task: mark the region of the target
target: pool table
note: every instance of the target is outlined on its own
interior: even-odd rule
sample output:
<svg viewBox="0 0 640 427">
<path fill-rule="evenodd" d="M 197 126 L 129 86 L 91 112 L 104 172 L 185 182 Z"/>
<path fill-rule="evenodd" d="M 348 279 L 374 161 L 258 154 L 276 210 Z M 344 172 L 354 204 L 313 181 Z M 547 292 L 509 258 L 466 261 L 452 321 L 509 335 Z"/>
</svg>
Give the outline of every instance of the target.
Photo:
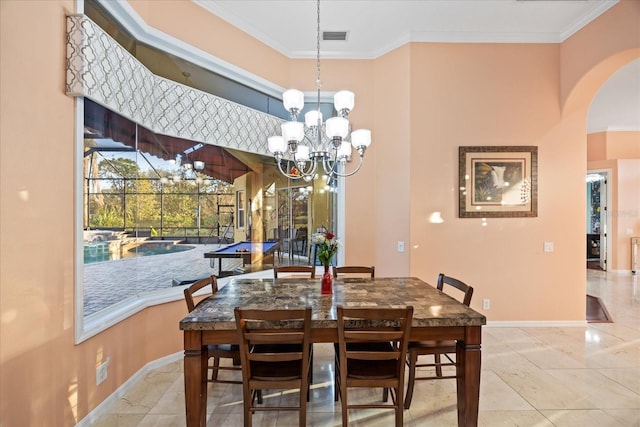
<svg viewBox="0 0 640 427">
<path fill-rule="evenodd" d="M 223 258 L 242 258 L 243 262 L 243 265 L 251 264 L 252 253 L 262 253 L 262 256 L 272 255 L 279 247 L 279 242 L 275 241 L 268 241 L 266 242 L 237 242 L 214 251 L 204 253 L 204 258 L 214 259 L 218 258 L 218 276 L 226 276 L 234 273 L 231 271 L 223 271 L 221 267 Z"/>
</svg>

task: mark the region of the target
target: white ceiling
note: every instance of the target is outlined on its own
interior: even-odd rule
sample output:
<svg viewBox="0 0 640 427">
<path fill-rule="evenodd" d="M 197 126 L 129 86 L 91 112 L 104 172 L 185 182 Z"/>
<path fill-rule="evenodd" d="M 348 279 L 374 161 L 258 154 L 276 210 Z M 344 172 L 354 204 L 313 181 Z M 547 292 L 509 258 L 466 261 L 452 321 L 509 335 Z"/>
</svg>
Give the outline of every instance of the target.
<svg viewBox="0 0 640 427">
<path fill-rule="evenodd" d="M 408 42 L 445 42 L 560 43 L 615 4 L 616 0 L 363 0 L 321 0 L 320 5 L 320 31 L 347 31 L 347 41 L 320 41 L 321 58 L 373 59 Z M 315 58 L 317 25 L 316 0 L 191 0 L 210 12 L 239 28 L 290 58 Z M 594 100 L 589 114 L 588 133 L 606 130 L 640 130 L 640 59 L 620 69 L 602 88 Z"/>
</svg>

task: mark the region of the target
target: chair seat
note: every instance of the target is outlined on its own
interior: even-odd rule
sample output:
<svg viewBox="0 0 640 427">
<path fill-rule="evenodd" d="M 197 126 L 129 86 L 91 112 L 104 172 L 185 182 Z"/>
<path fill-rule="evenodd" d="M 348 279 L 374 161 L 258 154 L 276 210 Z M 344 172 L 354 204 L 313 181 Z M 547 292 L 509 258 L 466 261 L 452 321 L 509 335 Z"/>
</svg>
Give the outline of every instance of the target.
<svg viewBox="0 0 640 427">
<path fill-rule="evenodd" d="M 224 344 L 213 344 L 207 346 L 207 349 L 210 355 L 211 355 L 212 352 L 217 352 L 236 353 L 240 350 L 239 349 L 238 345 Z"/>
<path fill-rule="evenodd" d="M 264 381 L 282 380 L 287 381 L 299 379 L 301 378 L 300 371 L 301 373 L 301 361 L 297 360 L 295 361 L 269 362 L 250 361 L 251 365 L 252 379 Z"/>
<path fill-rule="evenodd" d="M 456 353 L 456 341 L 436 341 L 414 342 L 410 342 L 408 348 L 408 352 L 414 352 L 421 355 L 440 353 Z"/>
<path fill-rule="evenodd" d="M 347 376 L 350 378 L 378 380 L 393 378 L 397 377 L 397 362 L 394 360 L 384 360 L 380 361 L 347 359 Z"/>
</svg>

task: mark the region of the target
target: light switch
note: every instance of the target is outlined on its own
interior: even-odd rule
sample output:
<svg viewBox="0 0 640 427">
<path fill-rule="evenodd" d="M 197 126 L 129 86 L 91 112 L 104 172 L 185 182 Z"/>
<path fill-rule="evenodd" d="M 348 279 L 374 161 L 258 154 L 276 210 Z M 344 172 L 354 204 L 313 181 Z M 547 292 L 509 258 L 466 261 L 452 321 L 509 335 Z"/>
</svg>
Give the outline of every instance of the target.
<svg viewBox="0 0 640 427">
<path fill-rule="evenodd" d="M 544 242 L 544 252 L 554 252 L 554 243 L 552 242 Z"/>
<path fill-rule="evenodd" d="M 398 241 L 397 246 L 397 251 L 400 252 L 404 252 L 405 250 L 404 242 L 402 241 Z"/>
</svg>

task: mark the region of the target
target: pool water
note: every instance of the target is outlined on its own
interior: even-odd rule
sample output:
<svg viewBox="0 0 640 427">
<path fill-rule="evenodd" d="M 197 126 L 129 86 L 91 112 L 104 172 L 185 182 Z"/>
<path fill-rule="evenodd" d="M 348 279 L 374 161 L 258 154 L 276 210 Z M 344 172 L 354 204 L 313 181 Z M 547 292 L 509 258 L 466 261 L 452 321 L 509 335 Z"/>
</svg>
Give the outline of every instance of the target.
<svg viewBox="0 0 640 427">
<path fill-rule="evenodd" d="M 84 249 L 84 264 L 130 258 L 158 255 L 174 253 L 186 251 L 195 248 L 195 246 L 185 245 L 177 245 L 173 243 L 163 242 L 147 242 L 127 250 L 113 251 L 109 251 L 109 242 L 100 242 L 102 243 L 85 244 Z"/>
</svg>

